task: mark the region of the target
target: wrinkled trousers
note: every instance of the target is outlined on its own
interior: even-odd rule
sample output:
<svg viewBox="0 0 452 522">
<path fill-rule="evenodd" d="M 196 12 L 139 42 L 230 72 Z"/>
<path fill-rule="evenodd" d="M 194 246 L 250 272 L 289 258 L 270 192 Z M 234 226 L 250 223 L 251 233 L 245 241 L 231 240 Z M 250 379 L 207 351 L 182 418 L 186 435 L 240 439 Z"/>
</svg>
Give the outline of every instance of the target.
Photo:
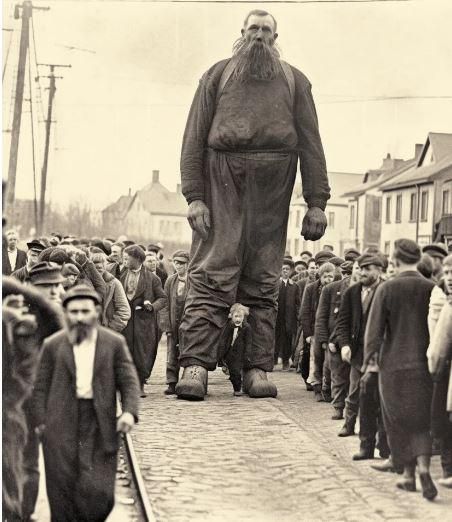
<svg viewBox="0 0 452 522">
<path fill-rule="evenodd" d="M 210 210 L 211 226 L 207 240 L 203 241 L 197 232 L 193 233 L 188 279 L 188 288 L 184 314 L 180 328 L 180 366 L 200 365 L 210 370 L 215 370 L 217 359 L 217 347 L 221 332 L 227 320 L 229 308 L 236 301 L 250 308 L 249 322 L 253 332 L 253 343 L 247 369 L 255 367 L 267 371 L 272 371 L 274 363 L 274 345 L 280 273 L 285 249 L 289 206 L 296 174 L 297 158 L 296 153 L 233 153 L 210 150 L 205 153 L 205 202 Z"/>
</svg>

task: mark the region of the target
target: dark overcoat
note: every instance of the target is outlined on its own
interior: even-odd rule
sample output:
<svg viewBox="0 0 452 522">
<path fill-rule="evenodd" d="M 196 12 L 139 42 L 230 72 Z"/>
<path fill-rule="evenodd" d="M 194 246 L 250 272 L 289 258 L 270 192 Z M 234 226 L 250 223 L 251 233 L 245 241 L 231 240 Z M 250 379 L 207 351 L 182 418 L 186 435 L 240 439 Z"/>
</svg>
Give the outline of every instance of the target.
<svg viewBox="0 0 452 522">
<path fill-rule="evenodd" d="M 315 331 L 315 340 L 321 344 L 331 342 L 336 343 L 336 324 L 342 299 L 345 292 L 350 284 L 350 276 L 342 280 L 334 282 L 325 286 L 322 290 L 316 314 Z"/>
<path fill-rule="evenodd" d="M 320 280 L 315 281 L 315 282 L 307 284 L 304 290 L 300 313 L 301 325 L 304 338 L 312 337 L 315 332 L 315 319 L 321 291 L 321 284 Z"/>
<path fill-rule="evenodd" d="M 236 359 L 239 358 L 243 365 L 245 361 L 249 363 L 249 358 L 252 348 L 252 330 L 250 325 L 245 321 L 239 329 L 238 333 L 233 345 L 232 344 L 233 333 L 235 326 L 232 321 L 228 321 L 220 339 L 218 350 L 218 360 L 220 364 L 231 356 Z"/>
<path fill-rule="evenodd" d="M 158 343 L 158 336 L 157 313 L 167 305 L 167 299 L 162 287 L 160 279 L 143 266 L 142 266 L 139 277 L 136 291 L 132 301 L 128 300 L 131 311 L 131 317 L 122 333 L 125 337 L 139 376 L 140 382 L 143 384 L 148 377 L 152 369 L 155 359 Z M 121 274 L 120 280 L 125 290 L 128 271 L 126 268 Z M 153 306 L 153 311 L 147 311 L 144 307 L 144 301 L 149 301 Z"/>
<path fill-rule="evenodd" d="M 283 291 L 284 282 L 282 280 L 280 283 L 278 301 L 278 311 L 276 323 L 276 328 L 284 322 L 285 330 L 288 334 L 296 335 L 298 324 L 298 317 L 300 305 L 300 295 L 299 286 L 291 280 L 289 279 L 285 288 L 285 313 L 283 318 L 282 313 L 282 309 L 279 305 Z"/>
</svg>

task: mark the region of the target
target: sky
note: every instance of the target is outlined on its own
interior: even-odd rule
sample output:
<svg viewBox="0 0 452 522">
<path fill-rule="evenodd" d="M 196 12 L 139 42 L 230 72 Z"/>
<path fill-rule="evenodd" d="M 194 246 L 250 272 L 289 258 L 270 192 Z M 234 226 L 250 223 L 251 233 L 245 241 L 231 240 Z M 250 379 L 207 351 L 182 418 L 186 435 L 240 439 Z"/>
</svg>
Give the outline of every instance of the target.
<svg viewBox="0 0 452 522">
<path fill-rule="evenodd" d="M 33 1 L 35 7 L 49 6 L 50 10 L 33 12 L 37 62 L 42 63 L 71 64 L 71 69 L 57 69 L 57 87 L 48 172 L 48 198 L 63 208 L 72 201 L 82 201 L 99 210 L 127 192 L 140 189 L 151 180 L 152 170 L 159 169 L 161 182 L 173 191 L 180 180 L 179 164 L 181 143 L 187 115 L 199 78 L 214 63 L 229 56 L 248 10 L 262 5 L 239 2 L 223 3 L 175 3 L 119 0 Z M 263 6 L 274 15 L 278 23 L 279 43 L 284 59 L 305 73 L 312 83 L 328 170 L 364 173 L 369 169 L 378 168 L 385 154 L 407 159 L 413 156 L 415 143 L 424 143 L 428 132 L 452 132 L 452 39 L 450 35 L 452 4 L 449 0 L 411 0 L 403 2 L 267 3 Z M 9 50 L 3 86 L 3 177 L 7 175 L 10 133 L 12 118 L 12 94 L 17 63 L 20 22 L 12 18 L 12 2 L 4 0 L 3 5 L 3 28 L 13 28 L 15 32 L 3 31 L 3 60 Z M 36 74 L 34 47 L 31 43 L 31 77 L 35 147 L 36 182 L 39 186 L 44 140 L 44 114 L 47 110 L 47 68 L 39 67 L 41 77 L 38 83 L 33 80 Z M 33 198 L 33 174 L 30 108 L 26 100 L 23 115 L 16 192 L 19 198 Z M 378 100 L 373 99 L 390 96 L 404 99 Z M 25 98 L 30 98 L 27 80 Z"/>
</svg>

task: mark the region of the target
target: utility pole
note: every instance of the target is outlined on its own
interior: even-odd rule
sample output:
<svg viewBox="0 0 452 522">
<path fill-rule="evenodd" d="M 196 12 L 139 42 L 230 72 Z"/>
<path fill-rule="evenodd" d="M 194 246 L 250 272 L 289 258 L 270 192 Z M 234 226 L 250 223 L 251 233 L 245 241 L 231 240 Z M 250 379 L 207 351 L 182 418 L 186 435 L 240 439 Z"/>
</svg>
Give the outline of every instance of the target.
<svg viewBox="0 0 452 522">
<path fill-rule="evenodd" d="M 22 22 L 20 43 L 18 68 L 16 85 L 14 111 L 11 140 L 8 173 L 8 180 L 7 203 L 8 211 L 11 211 L 15 198 L 16 174 L 22 111 L 25 73 L 28 47 L 29 45 L 29 20 L 32 15 L 32 6 L 31 1 L 24 1 L 22 5 Z M 20 6 L 16 4 L 14 15 L 15 19 L 19 19 L 19 12 Z"/>
<path fill-rule="evenodd" d="M 49 92 L 48 107 L 46 123 L 46 127 L 45 144 L 43 164 L 41 174 L 41 189 L 40 193 L 39 222 L 38 233 L 42 234 L 44 230 L 45 210 L 45 202 L 47 179 L 48 159 L 49 155 L 50 135 L 52 120 L 53 103 L 56 90 L 56 79 L 62 79 L 62 76 L 55 76 L 54 71 L 56 67 L 63 67 L 70 68 L 72 65 L 42 64 L 38 64 L 41 66 L 45 66 L 50 67 L 50 75 L 46 77 L 50 79 Z"/>
<path fill-rule="evenodd" d="M 32 4 L 30 0 L 25 0 L 20 7 L 19 3 L 15 7 L 14 15 L 15 19 L 19 19 L 20 15 L 20 9 L 22 9 L 22 22 L 19 52 L 18 70 L 17 75 L 15 97 L 13 122 L 12 129 L 8 173 L 7 207 L 10 213 L 15 200 L 16 175 L 21 122 L 26 64 L 29 45 L 29 24 L 33 9 L 44 10 L 49 10 L 49 7 L 43 7 L 33 8 Z"/>
</svg>

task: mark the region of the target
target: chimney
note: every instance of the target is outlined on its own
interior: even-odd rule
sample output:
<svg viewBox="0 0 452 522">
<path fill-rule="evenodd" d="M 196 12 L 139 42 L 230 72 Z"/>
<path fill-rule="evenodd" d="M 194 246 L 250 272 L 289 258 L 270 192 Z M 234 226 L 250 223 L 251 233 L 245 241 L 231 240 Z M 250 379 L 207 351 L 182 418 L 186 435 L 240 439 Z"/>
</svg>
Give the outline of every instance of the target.
<svg viewBox="0 0 452 522">
<path fill-rule="evenodd" d="M 386 159 L 385 157 L 383 160 L 382 167 L 380 167 L 384 170 L 393 168 L 393 161 L 390 153 L 387 153 Z"/>
<path fill-rule="evenodd" d="M 182 190 L 180 182 L 179 184 L 178 182 L 176 190 L 177 194 L 182 194 Z"/>
<path fill-rule="evenodd" d="M 152 173 L 152 183 L 159 183 L 159 170 L 153 170 Z"/>
<path fill-rule="evenodd" d="M 425 145 L 421 143 L 417 143 L 416 145 L 415 143 L 415 157 L 416 159 L 419 158 L 424 146 Z"/>
<path fill-rule="evenodd" d="M 129 186 L 128 193 L 128 197 L 131 197 L 132 191 L 130 187 Z"/>
</svg>

